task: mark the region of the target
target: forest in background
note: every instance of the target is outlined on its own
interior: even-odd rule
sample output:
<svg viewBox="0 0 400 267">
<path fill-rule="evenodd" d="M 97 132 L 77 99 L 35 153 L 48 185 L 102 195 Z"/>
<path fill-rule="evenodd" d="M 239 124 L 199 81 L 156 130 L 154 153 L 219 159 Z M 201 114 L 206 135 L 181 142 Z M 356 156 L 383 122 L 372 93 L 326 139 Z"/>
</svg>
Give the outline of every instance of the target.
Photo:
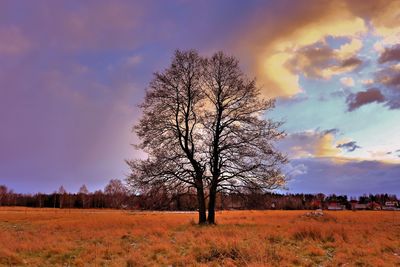
<svg viewBox="0 0 400 267">
<path fill-rule="evenodd" d="M 113 179 L 105 186 L 104 190 L 97 190 L 91 193 L 84 184 L 77 193 L 68 192 L 62 185 L 56 192 L 48 193 L 24 194 L 15 192 L 4 185 L 0 185 L 0 206 L 15 206 L 45 208 L 101 208 L 122 209 L 145 210 L 184 211 L 193 211 L 197 209 L 196 198 L 196 194 L 194 190 L 188 189 L 185 193 L 176 189 L 175 193 L 161 187 L 145 191 L 140 194 L 130 191 L 127 186 L 123 184 L 121 180 Z M 379 206 L 383 206 L 388 202 L 393 202 L 398 203 L 398 199 L 396 195 L 386 194 L 374 194 L 364 195 L 357 197 L 348 197 L 347 195 L 303 194 L 294 194 L 266 193 L 254 191 L 244 191 L 242 192 L 226 193 L 222 192 L 218 193 L 216 207 L 219 210 L 225 210 L 236 209 L 240 210 L 251 209 L 261 210 L 268 209 L 300 210 L 307 209 L 327 209 L 330 205 L 334 205 L 342 207 L 346 209 L 352 209 L 352 203 L 365 204 L 365 209 L 375 209 Z"/>
</svg>

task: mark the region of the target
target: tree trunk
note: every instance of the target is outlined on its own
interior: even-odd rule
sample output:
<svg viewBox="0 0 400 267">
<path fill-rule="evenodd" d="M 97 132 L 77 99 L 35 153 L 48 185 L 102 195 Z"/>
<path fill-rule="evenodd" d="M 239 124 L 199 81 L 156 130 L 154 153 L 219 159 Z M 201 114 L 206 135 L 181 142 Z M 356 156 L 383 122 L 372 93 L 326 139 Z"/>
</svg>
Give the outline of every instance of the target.
<svg viewBox="0 0 400 267">
<path fill-rule="evenodd" d="M 208 216 L 207 220 L 208 224 L 215 224 L 215 214 L 216 196 L 216 186 L 214 186 L 212 185 L 210 189 L 209 195 L 208 212 Z"/>
<path fill-rule="evenodd" d="M 197 181 L 197 186 L 196 184 L 197 193 L 198 207 L 199 215 L 199 219 L 198 223 L 200 224 L 204 224 L 207 222 L 206 211 L 205 199 L 204 192 L 203 184 L 201 179 L 200 179 L 198 180 Z"/>
<path fill-rule="evenodd" d="M 178 194 L 180 193 L 176 194 L 176 200 L 175 198 L 176 202 L 176 210 L 181 210 L 181 205 L 180 194 Z"/>
</svg>

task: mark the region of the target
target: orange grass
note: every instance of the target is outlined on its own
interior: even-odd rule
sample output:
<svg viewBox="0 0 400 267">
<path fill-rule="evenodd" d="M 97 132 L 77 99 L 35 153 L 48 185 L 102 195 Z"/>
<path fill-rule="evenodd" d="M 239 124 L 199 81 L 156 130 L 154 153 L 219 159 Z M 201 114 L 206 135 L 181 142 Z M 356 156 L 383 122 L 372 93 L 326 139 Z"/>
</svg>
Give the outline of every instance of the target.
<svg viewBox="0 0 400 267">
<path fill-rule="evenodd" d="M 0 266 L 236 266 L 400 266 L 400 212 L 357 211 L 327 212 L 323 218 L 311 218 L 303 216 L 307 211 L 224 211 L 217 214 L 217 226 L 201 227 L 194 223 L 197 217 L 196 213 L 176 213 L 136 212 L 105 210 L 65 210 L 14 208 L 0 208 Z"/>
</svg>

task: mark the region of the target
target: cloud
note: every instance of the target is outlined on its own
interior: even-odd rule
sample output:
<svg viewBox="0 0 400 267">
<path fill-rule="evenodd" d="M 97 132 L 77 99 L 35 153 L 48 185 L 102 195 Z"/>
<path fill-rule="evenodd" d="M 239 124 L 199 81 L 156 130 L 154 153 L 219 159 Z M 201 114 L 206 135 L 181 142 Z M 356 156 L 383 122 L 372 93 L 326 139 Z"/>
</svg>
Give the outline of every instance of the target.
<svg viewBox="0 0 400 267">
<path fill-rule="evenodd" d="M 400 84 L 400 72 L 390 77 L 388 77 L 388 79 L 383 82 L 386 84 L 386 85 L 398 87 Z"/>
<path fill-rule="evenodd" d="M 339 144 L 335 147 L 340 148 L 346 150 L 348 152 L 352 152 L 359 148 L 362 148 L 356 144 L 356 141 L 352 141 L 350 142 L 345 143 L 341 144 Z"/>
<path fill-rule="evenodd" d="M 298 94 L 290 98 L 278 98 L 277 101 L 277 106 L 288 106 L 301 103 L 306 101 L 309 100 L 309 96 L 306 94 Z"/>
<path fill-rule="evenodd" d="M 337 50 L 333 49 L 325 42 L 321 42 L 303 47 L 295 51 L 291 59 L 286 64 L 287 68 L 290 69 L 293 74 L 299 75 L 303 75 L 308 78 L 321 79 L 330 79 L 333 75 L 337 75 L 342 73 L 351 72 L 361 65 L 362 61 L 354 56 L 346 59 L 342 59 L 341 49 Z"/>
<path fill-rule="evenodd" d="M 394 61 L 398 62 L 399 60 L 400 62 L 400 45 L 396 45 L 389 48 L 385 48 L 385 49 L 378 59 L 378 62 L 382 64 L 383 63 Z"/>
<path fill-rule="evenodd" d="M 291 69 L 292 73 L 301 73 L 307 77 L 314 78 L 324 78 L 323 70 L 329 67 L 333 64 L 334 57 L 334 53 L 332 49 L 327 45 L 323 43 L 318 43 L 312 45 L 306 46 L 301 48 L 296 51 L 294 57 L 287 64 L 287 68 Z"/>
<path fill-rule="evenodd" d="M 400 68 L 398 63 L 397 65 L 387 66 L 382 69 L 375 74 L 375 83 L 379 84 L 380 87 L 384 89 L 383 93 L 385 96 L 386 101 L 385 105 L 392 109 L 400 109 Z"/>
<path fill-rule="evenodd" d="M 335 142 L 335 137 L 338 132 L 337 128 L 324 131 L 314 130 L 289 134 L 280 144 L 281 149 L 288 152 L 290 158 L 296 158 L 319 157 L 333 157 L 338 156 L 341 151 L 336 147 Z"/>
<path fill-rule="evenodd" d="M 351 41 L 340 46 L 340 48 L 336 51 L 338 56 L 342 59 L 344 59 L 344 66 L 357 64 L 361 63 L 361 61 L 353 57 L 351 56 L 353 56 L 359 52 L 363 46 L 363 44 L 361 40 L 357 38 L 353 38 L 349 40 Z"/>
<path fill-rule="evenodd" d="M 358 58 L 356 57 L 351 57 L 349 58 L 344 60 L 340 66 L 342 69 L 351 68 L 349 69 L 354 69 L 360 65 L 361 65 L 362 61 Z"/>
<path fill-rule="evenodd" d="M 396 38 L 398 42 L 398 35 L 400 32 L 400 26 L 399 15 L 398 10 L 400 10 L 400 2 L 395 0 L 389 1 L 378 1 L 370 0 L 368 4 L 370 8 L 367 13 L 369 13 L 372 26 L 373 26 L 375 34 L 379 35 L 385 38 L 384 43 L 388 44 L 392 44 L 396 43 Z"/>
<path fill-rule="evenodd" d="M 400 95 L 397 95 L 392 98 L 393 99 L 387 100 L 389 101 L 385 104 L 390 108 L 388 109 L 400 109 Z"/>
<path fill-rule="evenodd" d="M 99 48 L 103 49 L 111 47 L 116 48 L 126 48 L 134 45 L 137 41 L 133 34 L 139 30 L 139 18 L 143 9 L 138 5 L 129 5 L 120 1 L 115 3 L 100 2 L 95 5 L 82 5 L 76 10 L 72 11 L 60 12 L 62 16 L 57 22 L 61 24 L 58 26 L 64 34 L 56 36 L 61 39 L 66 47 L 72 49 Z M 55 31 L 53 34 L 57 34 Z"/>
<path fill-rule="evenodd" d="M 249 22 L 239 34 L 240 40 L 237 44 L 238 53 L 248 58 L 250 52 L 249 66 L 256 75 L 260 84 L 266 89 L 262 92 L 267 96 L 280 97 L 291 97 L 304 91 L 300 84 L 300 80 L 303 76 L 310 79 L 330 79 L 335 76 L 355 71 L 361 66 L 364 60 L 360 53 L 364 44 L 369 45 L 367 35 L 372 35 L 380 39 L 377 44 L 383 49 L 400 43 L 400 23 L 398 11 L 400 7 L 400 1 L 367 0 L 363 1 L 340 0 L 334 1 L 317 1 L 311 5 L 308 1 L 299 0 L 295 3 L 283 0 L 269 8 L 260 8 L 259 14 L 253 15 Z M 338 47 L 338 39 L 347 41 Z M 286 8 L 289 3 L 291 7 L 290 11 Z M 381 60 L 387 60 L 385 56 Z"/>
<path fill-rule="evenodd" d="M 398 88 L 396 87 L 400 86 L 400 71 L 392 66 L 385 68 L 377 73 L 376 76 L 376 81 L 388 87 L 389 88 Z"/>
<path fill-rule="evenodd" d="M 292 178 L 302 175 L 307 174 L 308 170 L 307 166 L 303 164 L 300 164 L 294 165 L 290 163 L 289 163 L 285 166 L 285 170 L 286 174 L 287 175 Z"/>
<path fill-rule="evenodd" d="M 19 28 L 15 26 L 5 27 L 1 27 L 0 25 L 0 55 L 16 55 L 21 54 L 26 52 L 30 49 L 32 44 L 30 42 L 23 33 L 20 28 Z"/>
<path fill-rule="evenodd" d="M 361 83 L 364 85 L 370 85 L 374 83 L 374 80 L 372 79 L 363 79 L 365 80 L 361 80 Z"/>
<path fill-rule="evenodd" d="M 347 194 L 351 196 L 356 196 L 371 193 L 381 193 L 400 194 L 400 179 L 397 178 L 400 176 L 400 165 L 375 161 L 346 161 L 338 162 L 334 160 L 325 158 L 305 158 L 293 160 L 291 164 L 295 166 L 302 164 L 307 167 L 308 172 L 288 182 L 288 187 L 290 192 L 308 193 L 320 193 L 330 194 L 334 193 L 339 194 Z"/>
<path fill-rule="evenodd" d="M 139 55 L 133 55 L 135 56 L 128 57 L 125 61 L 126 65 L 129 66 L 134 66 L 142 62 L 142 57 Z"/>
<path fill-rule="evenodd" d="M 386 154 L 388 150 L 379 151 L 379 148 L 375 146 L 368 150 L 368 144 L 363 147 L 359 146 L 357 142 L 348 137 L 344 137 L 342 133 L 336 128 L 328 130 L 322 131 L 318 129 L 288 134 L 286 138 L 282 140 L 278 143 L 278 148 L 286 153 L 291 161 L 293 160 L 313 158 L 324 158 L 332 160 L 338 164 L 351 161 L 358 162 L 362 161 L 375 160 L 388 163 L 399 163 L 399 156 Z"/>
<path fill-rule="evenodd" d="M 391 154 L 399 154 L 400 157 L 400 149 L 398 149 L 396 150 L 387 152 L 386 154 L 390 155 Z"/>
<path fill-rule="evenodd" d="M 337 129 L 335 129 L 331 130 L 325 131 L 321 133 L 320 138 L 316 143 L 316 147 L 315 154 L 316 157 L 332 157 L 337 156 L 339 151 L 335 148 L 334 144 L 335 140 L 335 134 L 337 133 Z"/>
<path fill-rule="evenodd" d="M 400 149 L 397 149 L 397 150 L 386 153 L 388 154 L 393 154 L 400 158 Z"/>
<path fill-rule="evenodd" d="M 375 88 L 371 88 L 367 90 L 355 94 L 351 94 L 347 97 L 348 111 L 353 111 L 364 105 L 376 102 L 376 103 L 380 103 L 385 101 L 385 98 L 379 89 Z"/>
<path fill-rule="evenodd" d="M 250 32 L 246 32 L 246 36 L 238 43 L 239 49 L 245 53 L 251 51 L 253 60 L 251 65 L 254 72 L 265 89 L 264 94 L 271 96 L 283 96 L 290 97 L 303 91 L 299 83 L 302 73 L 308 77 L 330 79 L 332 76 L 352 71 L 361 64 L 356 55 L 362 47 L 361 36 L 369 31 L 363 18 L 353 14 L 346 1 L 338 1 L 317 1 L 310 7 L 309 1 L 296 1 L 296 3 L 284 1 L 279 2 L 282 6 L 278 4 L 276 8 L 264 10 L 252 19 L 252 24 L 245 29 L 255 29 Z M 335 50 L 325 39 L 329 36 L 334 38 L 345 37 L 347 42 Z M 288 10 L 284 5 L 290 4 L 292 8 Z M 300 65 L 293 65 L 294 61 Z M 283 17 L 281 12 L 286 13 Z M 313 67 L 314 62 L 317 66 Z"/>
<path fill-rule="evenodd" d="M 344 86 L 349 87 L 353 87 L 355 84 L 354 79 L 350 77 L 342 77 L 341 79 L 340 77 L 340 81 Z"/>
<path fill-rule="evenodd" d="M 41 65 L 37 64 L 42 55 L 28 60 L 14 72 L 4 72 L 8 75 L 0 75 L 0 119 L 2 126 L 0 133 L 0 179 L 14 188 L 26 192 L 30 190 L 51 192 L 62 184 L 69 189 L 78 188 L 83 183 L 95 188 L 99 188 L 112 178 L 123 178 L 127 169 L 124 159 L 140 154 L 129 146 L 136 140 L 130 130 L 139 113 L 135 101 L 142 98 L 142 91 L 133 84 L 129 84 L 122 80 L 103 83 L 103 73 L 95 73 L 91 67 L 82 66 L 65 59 L 57 65 L 50 59 L 45 62 L 51 67 L 43 69 Z M 22 162 L 21 169 L 15 162 Z"/>
<path fill-rule="evenodd" d="M 34 43 L 37 49 L 55 49 L 59 51 L 65 51 L 69 52 L 90 50 L 91 52 L 108 50 L 109 48 L 124 50 L 133 49 L 148 39 L 149 36 L 154 36 L 155 28 L 150 27 L 142 21 L 143 17 L 147 15 L 152 4 L 137 4 L 126 1 L 117 0 L 112 2 L 100 0 L 95 2 L 83 2 L 70 0 L 68 5 L 61 2 L 55 1 L 38 1 L 25 3 L 24 7 L 27 11 L 23 17 L 24 18 L 12 23 L 19 26 L 20 32 L 14 29 L 7 35 L 11 37 L 5 39 L 0 35 L 0 42 L 6 42 L 8 48 L 15 42 L 22 43 L 21 33 L 25 33 L 24 37 Z M 8 5 L 8 14 L 14 14 L 20 12 L 17 5 Z"/>
</svg>

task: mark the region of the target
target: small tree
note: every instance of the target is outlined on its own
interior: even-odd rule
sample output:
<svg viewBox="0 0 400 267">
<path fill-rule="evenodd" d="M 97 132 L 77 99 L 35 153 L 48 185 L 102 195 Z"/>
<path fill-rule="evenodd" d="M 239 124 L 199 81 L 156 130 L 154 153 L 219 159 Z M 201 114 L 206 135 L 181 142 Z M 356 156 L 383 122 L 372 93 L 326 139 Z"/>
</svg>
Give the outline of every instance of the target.
<svg viewBox="0 0 400 267">
<path fill-rule="evenodd" d="M 88 196 L 89 192 L 86 186 L 87 185 L 82 185 L 80 188 L 78 193 L 81 201 L 82 203 L 82 208 L 86 208 L 88 205 Z"/>
<path fill-rule="evenodd" d="M 129 180 L 134 187 L 154 187 L 162 184 L 172 189 L 183 186 L 196 188 L 199 208 L 199 223 L 215 224 L 215 210 L 217 191 L 234 191 L 241 192 L 244 188 L 263 191 L 276 189 L 284 186 L 286 180 L 279 167 L 286 162 L 286 158 L 274 148 L 273 142 L 284 137 L 284 133 L 278 129 L 282 124 L 265 118 L 265 113 L 274 107 L 274 101 L 263 99 L 254 80 L 248 79 L 239 68 L 237 60 L 220 52 L 209 58 L 202 58 L 194 51 L 183 52 L 177 51 L 170 67 L 161 74 L 156 73 L 142 106 L 144 115 L 135 129 L 142 142 L 138 147 L 148 153 L 148 159 L 143 161 L 137 160 L 128 162 L 132 170 Z M 205 193 L 208 193 L 208 218 L 206 218 L 205 199 Z"/>
<path fill-rule="evenodd" d="M 8 188 L 4 185 L 0 185 L 0 206 L 4 205 L 5 203 L 6 197 L 7 199 Z"/>
<path fill-rule="evenodd" d="M 59 208 L 63 208 L 64 207 L 67 196 L 67 192 L 63 186 L 60 186 L 59 190 L 58 188 L 59 200 Z"/>
<path fill-rule="evenodd" d="M 93 207 L 98 208 L 104 208 L 105 204 L 104 197 L 104 193 L 100 190 L 96 190 L 93 194 L 92 199 L 93 203 Z"/>
<path fill-rule="evenodd" d="M 42 208 L 43 206 L 43 194 L 39 192 L 39 194 L 38 192 L 35 196 L 37 200 L 37 204 L 39 208 Z"/>
<path fill-rule="evenodd" d="M 113 179 L 109 181 L 104 190 L 104 192 L 108 198 L 108 203 L 111 208 L 121 208 L 122 205 L 127 195 L 127 189 L 120 179 Z"/>
</svg>

